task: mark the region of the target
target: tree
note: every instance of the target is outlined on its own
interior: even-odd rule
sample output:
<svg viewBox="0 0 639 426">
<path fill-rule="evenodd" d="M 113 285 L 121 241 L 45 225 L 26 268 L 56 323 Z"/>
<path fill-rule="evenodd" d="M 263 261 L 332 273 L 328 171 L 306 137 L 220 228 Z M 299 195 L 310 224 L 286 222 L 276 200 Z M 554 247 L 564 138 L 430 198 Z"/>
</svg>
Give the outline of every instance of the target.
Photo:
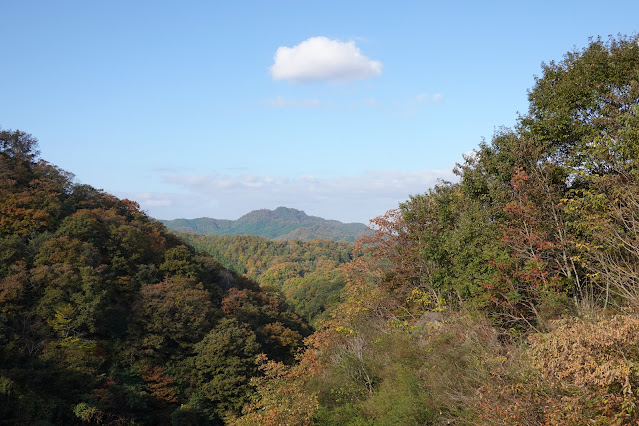
<svg viewBox="0 0 639 426">
<path fill-rule="evenodd" d="M 212 418 L 225 416 L 228 412 L 239 413 L 240 409 L 248 400 L 250 393 L 249 381 L 257 372 L 255 362 L 256 357 L 260 349 L 254 333 L 247 327 L 232 319 L 223 319 L 195 346 L 195 355 L 193 359 L 192 382 L 197 389 L 196 393 L 204 398 L 207 406 L 206 410 Z"/>
<path fill-rule="evenodd" d="M 38 146 L 38 140 L 34 138 L 31 134 L 21 131 L 0 130 L 0 152 L 4 156 L 15 161 L 25 162 L 27 163 L 34 162 L 40 153 L 37 148 Z"/>
<path fill-rule="evenodd" d="M 620 172 L 619 166 L 637 158 L 637 147 L 626 143 L 637 140 L 637 136 L 627 130 L 626 121 L 636 116 L 636 109 L 639 104 L 639 81 L 637 74 L 639 67 L 639 47 L 636 36 L 619 36 L 606 42 L 599 38 L 592 40 L 585 49 L 569 51 L 561 61 L 542 64 L 543 74 L 537 78 L 535 85 L 529 94 L 529 112 L 521 121 L 522 127 L 536 136 L 540 142 L 548 146 L 548 155 L 554 156 L 556 160 L 577 168 L 582 167 L 592 173 Z"/>
<path fill-rule="evenodd" d="M 166 278 L 160 283 L 142 285 L 139 294 L 140 298 L 133 307 L 135 313 L 135 320 L 131 328 L 131 334 L 136 337 L 135 356 L 157 362 L 163 359 L 172 358 L 180 358 L 191 353 L 195 344 L 200 341 L 211 326 L 215 313 L 208 291 L 204 289 L 201 283 L 197 283 L 193 279 L 182 277 Z"/>
<path fill-rule="evenodd" d="M 567 257 L 577 264 L 573 269 L 578 279 L 575 284 L 581 288 L 587 281 L 599 286 L 598 295 L 608 302 L 611 285 L 622 284 L 617 289 L 629 297 L 627 282 L 613 277 L 626 277 L 636 266 L 636 262 L 624 246 L 633 231 L 627 220 L 639 212 L 632 202 L 639 175 L 636 160 L 639 156 L 639 49 L 636 36 L 620 36 L 608 40 L 594 39 L 585 49 L 569 51 L 561 61 L 544 64 L 542 74 L 529 94 L 530 106 L 528 115 L 521 119 L 522 131 L 529 132 L 546 148 L 544 155 L 548 162 L 565 168 L 567 172 L 567 190 L 561 202 L 565 209 L 564 219 L 570 228 L 576 251 Z"/>
</svg>

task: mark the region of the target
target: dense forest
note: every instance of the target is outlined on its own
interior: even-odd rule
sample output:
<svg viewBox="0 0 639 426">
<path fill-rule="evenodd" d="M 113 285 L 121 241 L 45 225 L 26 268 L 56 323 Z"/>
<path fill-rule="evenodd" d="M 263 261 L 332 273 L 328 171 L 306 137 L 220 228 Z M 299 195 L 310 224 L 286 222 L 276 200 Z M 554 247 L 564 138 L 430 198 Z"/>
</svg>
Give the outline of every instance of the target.
<svg viewBox="0 0 639 426">
<path fill-rule="evenodd" d="M 560 61 L 545 63 L 528 94 L 529 108 L 513 128 L 501 128 L 455 168 L 456 182 L 443 182 L 371 221 L 374 232 L 361 238 L 354 247 L 332 243 L 276 243 L 252 237 L 175 236 L 134 204 L 72 181 L 72 176 L 38 158 L 34 139 L 18 130 L 0 134 L 0 424 L 233 424 L 238 425 L 601 424 L 639 423 L 639 76 L 639 44 L 635 35 L 593 40 L 585 48 L 569 51 Z M 286 305 L 299 286 L 308 302 L 314 282 L 302 283 L 308 275 L 321 280 L 335 272 L 341 287 L 323 302 L 330 312 L 306 311 L 302 319 Z M 314 320 L 312 334 L 305 320 Z"/>
<path fill-rule="evenodd" d="M 255 282 L 223 268 L 220 263 L 189 248 L 162 225 L 139 210 L 134 202 L 122 200 L 88 186 L 73 184 L 71 175 L 38 158 L 36 139 L 21 131 L 0 131 L 0 424 L 220 424 L 229 413 L 238 414 L 252 392 L 248 380 L 260 374 L 255 361 L 259 354 L 290 364 L 309 329 L 305 322 L 289 311 L 279 291 L 261 289 Z"/>
<path fill-rule="evenodd" d="M 255 236 L 229 236 L 203 235 L 177 232 L 179 236 L 191 246 L 210 255 L 228 269 L 254 280 L 264 289 L 274 288 L 282 292 L 288 304 L 294 312 L 312 324 L 327 316 L 331 309 L 337 305 L 346 282 L 344 268 L 353 258 L 353 245 L 348 243 L 314 239 L 310 241 L 291 240 L 283 242 L 270 240 Z"/>
</svg>

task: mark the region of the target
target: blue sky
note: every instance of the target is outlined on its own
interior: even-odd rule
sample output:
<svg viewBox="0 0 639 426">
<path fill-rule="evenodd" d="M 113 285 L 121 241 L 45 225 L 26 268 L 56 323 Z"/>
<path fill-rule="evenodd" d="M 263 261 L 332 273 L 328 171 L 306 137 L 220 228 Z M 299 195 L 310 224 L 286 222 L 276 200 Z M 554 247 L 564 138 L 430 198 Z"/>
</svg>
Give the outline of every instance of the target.
<svg viewBox="0 0 639 426">
<path fill-rule="evenodd" d="M 27 131 L 39 139 L 43 158 L 75 174 L 78 181 L 139 202 L 150 215 L 164 219 L 203 216 L 234 219 L 253 209 L 287 206 L 330 219 L 366 222 L 415 194 L 424 192 L 439 179 L 452 179 L 452 166 L 501 126 L 513 126 L 519 113 L 527 110 L 526 93 L 541 70 L 541 61 L 560 60 L 565 51 L 587 45 L 589 37 L 637 33 L 639 1 L 438 2 L 420 1 L 233 1 L 1 1 L 0 50 L 4 59 L 0 72 L 0 127 Z"/>
</svg>

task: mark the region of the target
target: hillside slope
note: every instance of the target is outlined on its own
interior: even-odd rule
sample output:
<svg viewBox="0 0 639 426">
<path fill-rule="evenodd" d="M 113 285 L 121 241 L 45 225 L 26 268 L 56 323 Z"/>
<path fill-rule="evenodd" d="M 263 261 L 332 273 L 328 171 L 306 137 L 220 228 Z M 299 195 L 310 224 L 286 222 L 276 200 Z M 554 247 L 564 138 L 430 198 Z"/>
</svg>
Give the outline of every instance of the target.
<svg viewBox="0 0 639 426">
<path fill-rule="evenodd" d="M 36 140 L 24 132 L 0 131 L 0 420 L 0 424 L 220 424 L 229 413 L 238 414 L 251 395 L 250 379 L 260 374 L 255 363 L 260 353 L 290 363 L 309 330 L 298 316 L 288 311 L 282 295 L 275 290 L 262 291 L 256 282 L 229 271 L 211 257 L 197 253 L 157 221 L 145 215 L 133 201 L 119 199 L 87 185 L 73 184 L 72 175 L 38 158 Z"/>
<path fill-rule="evenodd" d="M 369 232 L 369 228 L 365 225 L 360 223 L 344 223 L 334 220 L 327 220 L 319 217 L 311 216 L 300 210 L 283 207 L 279 207 L 274 210 L 262 209 L 250 212 L 236 220 L 215 219 L 209 218 L 162 220 L 161 222 L 170 229 L 185 232 L 193 232 L 206 235 L 253 235 L 271 239 L 284 240 L 298 239 L 306 241 L 316 239 L 352 242 Z"/>
<path fill-rule="evenodd" d="M 255 236 L 231 236 L 203 235 L 191 233 L 176 233 L 191 246 L 211 256 L 229 269 L 256 281 L 265 289 L 274 288 L 281 290 L 289 306 L 301 317 L 313 324 L 320 318 L 325 318 L 338 303 L 346 281 L 343 269 L 353 258 L 353 245 L 346 242 L 335 242 L 323 240 L 302 241 L 295 239 L 284 241 L 275 241 Z"/>
</svg>

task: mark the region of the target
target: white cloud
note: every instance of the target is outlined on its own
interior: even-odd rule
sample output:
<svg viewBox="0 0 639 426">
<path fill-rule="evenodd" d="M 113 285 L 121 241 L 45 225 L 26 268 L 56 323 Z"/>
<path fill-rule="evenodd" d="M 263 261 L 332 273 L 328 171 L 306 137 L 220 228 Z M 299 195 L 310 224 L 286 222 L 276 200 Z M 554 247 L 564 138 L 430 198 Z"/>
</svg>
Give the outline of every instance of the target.
<svg viewBox="0 0 639 426">
<path fill-rule="evenodd" d="M 274 63 L 269 69 L 274 80 L 285 80 L 297 83 L 330 82 L 347 82 L 380 75 L 382 71 L 382 63 L 368 58 L 361 53 L 354 41 L 344 42 L 337 40 L 333 40 L 323 36 L 310 38 L 293 47 L 280 46 L 274 56 Z"/>
<path fill-rule="evenodd" d="M 148 207 L 169 207 L 173 205 L 173 201 L 162 194 L 154 194 L 147 192 L 144 193 L 138 193 L 127 196 L 129 197 L 133 196 L 133 197 L 138 203 L 143 204 Z"/>
<path fill-rule="evenodd" d="M 398 110 L 404 117 L 409 118 L 414 117 L 418 112 L 431 107 L 435 104 L 441 104 L 446 103 L 446 100 L 442 94 L 438 93 L 433 94 L 425 93 L 420 93 L 405 101 L 398 104 Z"/>
<path fill-rule="evenodd" d="M 422 94 L 418 94 L 415 98 L 415 101 L 418 103 L 428 102 L 439 103 L 444 101 L 444 98 L 442 94 L 438 93 L 431 95 L 427 93 L 420 93 Z"/>
<path fill-rule="evenodd" d="M 309 214 L 342 221 L 367 223 L 371 219 L 407 200 L 409 195 L 423 193 L 440 179 L 455 179 L 451 171 L 433 170 L 409 171 L 382 170 L 367 172 L 361 175 L 324 178 L 306 174 L 294 178 L 247 174 L 238 177 L 217 174 L 189 175 L 172 174 L 163 176 L 163 182 L 182 188 L 183 194 L 157 194 L 137 200 L 154 217 L 165 218 L 209 216 L 207 217 L 235 219 L 252 210 L 282 206 L 298 208 Z M 154 200 L 172 199 L 172 206 L 154 206 Z"/>
</svg>

